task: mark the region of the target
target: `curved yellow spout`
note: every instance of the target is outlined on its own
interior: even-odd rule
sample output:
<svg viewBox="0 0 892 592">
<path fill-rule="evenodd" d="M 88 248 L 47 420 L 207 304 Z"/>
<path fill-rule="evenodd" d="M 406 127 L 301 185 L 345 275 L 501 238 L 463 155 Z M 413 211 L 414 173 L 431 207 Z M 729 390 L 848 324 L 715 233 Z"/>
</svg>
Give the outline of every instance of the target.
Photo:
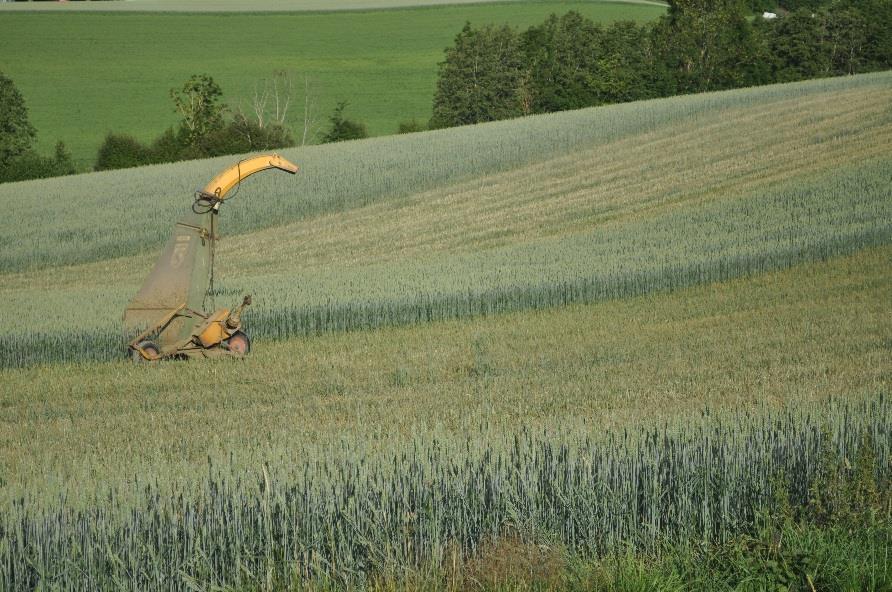
<svg viewBox="0 0 892 592">
<path fill-rule="evenodd" d="M 274 168 L 294 174 L 298 171 L 298 166 L 276 154 L 261 155 L 243 160 L 220 173 L 205 186 L 203 192 L 214 196 L 221 200 L 225 199 L 230 190 L 244 179 L 258 172 Z"/>
</svg>

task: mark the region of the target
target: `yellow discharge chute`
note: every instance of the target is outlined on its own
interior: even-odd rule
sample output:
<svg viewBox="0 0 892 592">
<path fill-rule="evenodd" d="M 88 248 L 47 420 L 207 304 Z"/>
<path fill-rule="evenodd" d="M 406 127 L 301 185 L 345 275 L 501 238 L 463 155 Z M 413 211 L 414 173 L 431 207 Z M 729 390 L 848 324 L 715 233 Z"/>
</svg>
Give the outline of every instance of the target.
<svg viewBox="0 0 892 592">
<path fill-rule="evenodd" d="M 129 347 L 134 360 L 150 360 L 171 357 L 211 357 L 246 354 L 251 346 L 248 337 L 241 329 L 240 313 L 251 302 L 248 295 L 236 309 L 213 309 L 211 286 L 219 209 L 229 192 L 247 177 L 264 170 L 277 169 L 293 174 L 298 171 L 298 166 L 275 154 L 253 157 L 243 160 L 228 168 L 212 179 L 197 195 L 190 211 L 175 225 L 173 233 L 144 283 L 125 309 L 124 318 L 125 332 L 130 336 Z M 211 300 L 211 311 L 206 310 L 207 300 Z"/>
</svg>

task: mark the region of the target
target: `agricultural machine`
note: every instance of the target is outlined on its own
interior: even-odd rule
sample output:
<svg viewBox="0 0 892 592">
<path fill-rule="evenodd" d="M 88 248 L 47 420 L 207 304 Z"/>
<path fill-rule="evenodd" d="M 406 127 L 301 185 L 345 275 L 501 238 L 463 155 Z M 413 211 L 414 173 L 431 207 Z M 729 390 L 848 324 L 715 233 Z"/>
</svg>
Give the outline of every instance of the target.
<svg viewBox="0 0 892 592">
<path fill-rule="evenodd" d="M 130 357 L 135 361 L 148 361 L 169 358 L 208 358 L 246 355 L 250 349 L 250 340 L 241 327 L 241 313 L 251 302 L 250 296 L 245 296 L 240 305 L 231 310 L 227 308 L 215 309 L 213 301 L 213 270 L 215 245 L 217 238 L 217 218 L 221 205 L 233 189 L 249 176 L 268 169 L 278 169 L 293 174 L 299 170 L 296 165 L 274 154 L 258 156 L 243 160 L 219 174 L 202 190 L 196 192 L 191 211 L 176 224 L 173 233 L 144 284 L 125 309 L 124 318 L 125 331 L 136 337 L 129 342 Z"/>
</svg>

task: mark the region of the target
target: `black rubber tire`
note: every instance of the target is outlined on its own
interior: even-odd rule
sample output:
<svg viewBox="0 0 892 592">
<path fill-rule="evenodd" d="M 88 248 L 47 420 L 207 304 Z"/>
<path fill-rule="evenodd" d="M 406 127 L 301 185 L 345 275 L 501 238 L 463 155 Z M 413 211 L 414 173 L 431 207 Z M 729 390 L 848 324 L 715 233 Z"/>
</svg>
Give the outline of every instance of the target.
<svg viewBox="0 0 892 592">
<path fill-rule="evenodd" d="M 156 356 L 159 354 L 160 350 L 154 342 L 148 341 L 143 341 L 138 344 L 138 347 L 147 352 L 155 355 Z M 138 363 L 149 362 L 137 349 L 131 349 L 130 352 L 132 362 Z"/>
<path fill-rule="evenodd" d="M 230 336 L 226 343 L 229 351 L 239 356 L 245 356 L 250 353 L 251 347 L 251 342 L 249 336 L 245 333 L 241 331 L 237 331 Z"/>
</svg>

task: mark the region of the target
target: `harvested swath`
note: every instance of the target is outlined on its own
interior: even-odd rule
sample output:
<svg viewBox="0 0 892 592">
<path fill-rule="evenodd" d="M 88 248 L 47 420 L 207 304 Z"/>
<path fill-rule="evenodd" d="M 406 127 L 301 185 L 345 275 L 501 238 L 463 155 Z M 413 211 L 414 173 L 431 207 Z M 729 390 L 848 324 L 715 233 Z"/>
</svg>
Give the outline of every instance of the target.
<svg viewBox="0 0 892 592">
<path fill-rule="evenodd" d="M 675 211 L 661 217 L 577 235 L 405 265 L 388 263 L 331 272 L 322 270 L 243 281 L 235 284 L 257 294 L 261 305 L 251 312 L 254 332 L 278 337 L 431 321 L 618 298 L 724 280 L 857 251 L 868 246 L 887 243 L 892 235 L 892 167 L 889 160 L 839 173 L 809 184 L 799 184 L 747 199 L 724 201 Z"/>
<path fill-rule="evenodd" d="M 888 92 L 892 74 L 882 73 L 609 106 L 431 132 L 287 150 L 282 154 L 304 168 L 296 178 L 268 175 L 249 179 L 242 189 L 256 198 L 251 205 L 227 207 L 225 233 L 232 235 L 275 226 L 327 212 L 338 212 L 396 197 L 401 197 L 594 147 L 673 124 L 688 122 L 694 127 L 703 114 L 757 106 L 770 113 L 771 104 L 848 91 Z M 233 160 L 228 157 L 82 175 L 63 179 L 37 180 L 0 186 L 0 205 L 7 214 L 0 222 L 0 271 L 16 271 L 100 260 L 143 253 L 165 241 L 172 223 L 187 206 L 192 193 Z"/>
<path fill-rule="evenodd" d="M 288 153 L 305 167 L 297 180 L 276 175 L 254 177 L 243 190 L 261 198 L 244 207 L 237 199 L 226 207 L 225 233 L 255 230 L 223 241 L 216 284 L 219 304 L 236 303 L 242 293 L 254 293 L 256 303 L 245 318 L 254 336 L 276 338 L 431 321 L 616 298 L 744 276 L 888 242 L 892 215 L 892 121 L 889 116 L 890 74 L 878 74 L 594 109 L 419 135 L 311 148 Z M 162 242 L 190 190 L 176 185 L 216 170 L 225 158 L 66 179 L 73 186 L 48 209 L 32 192 L 51 194 L 59 179 L 18 184 L 9 217 L 0 223 L 0 268 L 37 270 L 4 273 L 2 322 L 9 336 L 0 345 L 0 366 L 15 367 L 44 362 L 115 359 L 122 351 L 119 314 L 151 263 L 152 253 L 122 259 L 117 256 Z M 125 182 L 133 185 L 126 208 L 109 207 L 109 195 Z M 39 270 L 51 262 L 94 261 L 94 263 Z M 3 185 L 0 202 L 12 196 Z"/>
<path fill-rule="evenodd" d="M 866 393 L 888 392 L 892 322 L 885 305 L 892 297 L 892 279 L 887 272 L 891 246 L 748 278 L 643 297 L 475 319 L 281 341 L 259 340 L 255 355 L 243 362 L 167 363 L 146 367 L 128 362 L 63 364 L 3 371 L 0 398 L 0 507 L 21 495 L 54 497 L 58 487 L 68 490 L 70 501 L 131 477 L 188 480 L 199 477 L 209 454 L 219 463 L 233 452 L 240 469 L 253 472 L 263 461 L 288 464 L 295 460 L 289 450 L 306 449 L 309 443 L 335 446 L 344 432 L 364 439 L 372 450 L 417 434 L 473 433 L 481 417 L 507 431 L 520 424 L 560 425 L 563 430 L 581 422 L 607 429 L 696 414 L 705 406 L 717 409 L 773 402 L 811 402 L 826 396 L 858 397 Z"/>
<path fill-rule="evenodd" d="M 255 306 L 246 313 L 246 325 L 255 337 L 277 338 L 417 323 L 561 306 L 670 290 L 759 273 L 854 252 L 865 247 L 888 244 L 892 234 L 892 167 L 888 159 L 880 159 L 841 171 L 834 170 L 808 182 L 792 182 L 769 191 L 681 207 L 672 206 L 655 215 L 579 233 L 469 253 L 448 253 L 433 259 L 411 259 L 325 270 L 311 269 L 284 274 L 240 278 L 238 282 L 219 282 L 219 302 L 238 300 L 240 293 L 255 294 Z M 18 315 L 7 322 L 8 338 L 0 344 L 1 365 L 11 367 L 43 362 L 115 359 L 124 349 L 117 318 L 133 289 L 116 285 L 93 288 L 98 298 L 90 298 L 91 288 L 13 289 L 5 298 Z"/>
</svg>

